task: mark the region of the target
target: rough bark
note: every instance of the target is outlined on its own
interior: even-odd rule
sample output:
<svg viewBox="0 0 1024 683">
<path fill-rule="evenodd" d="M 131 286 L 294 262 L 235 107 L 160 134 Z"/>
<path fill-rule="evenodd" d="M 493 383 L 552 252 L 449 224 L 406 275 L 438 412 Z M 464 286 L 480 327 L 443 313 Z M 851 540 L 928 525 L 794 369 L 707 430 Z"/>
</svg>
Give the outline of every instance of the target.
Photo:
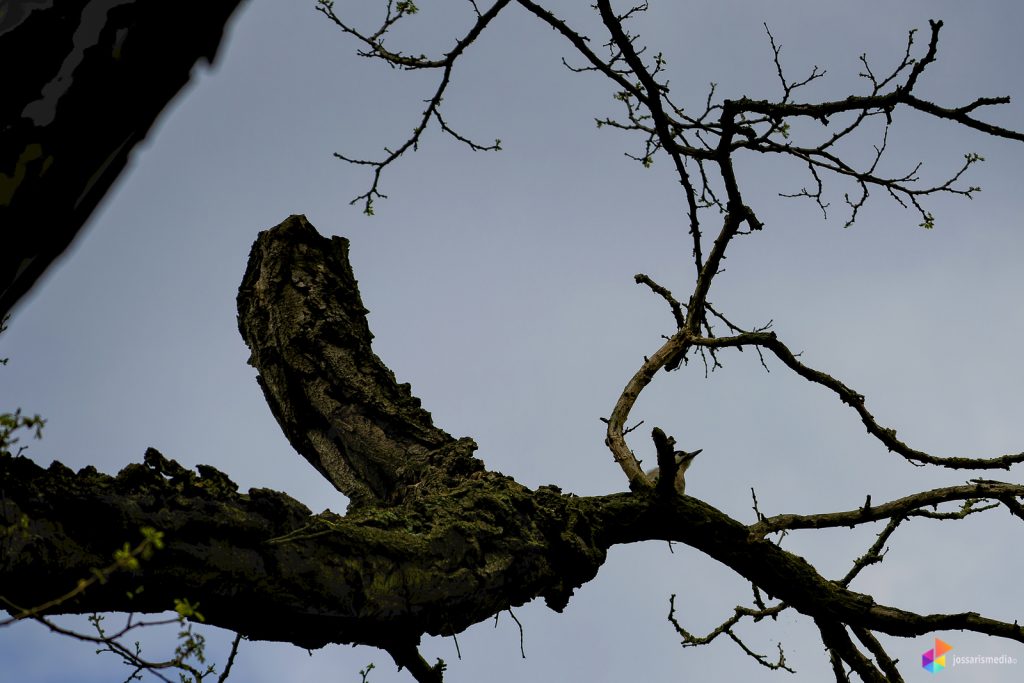
<svg viewBox="0 0 1024 683">
<path fill-rule="evenodd" d="M 507 608 L 543 595 L 555 609 L 564 607 L 573 588 L 593 577 L 604 558 L 587 515 L 577 508 L 579 500 L 547 488 L 531 491 L 498 474 L 467 481 L 444 495 L 421 498 L 399 508 L 369 507 L 343 517 L 328 513 L 316 515 L 285 494 L 260 488 L 241 495 L 227 477 L 211 467 L 192 473 L 150 449 L 143 464 L 128 466 L 114 478 L 87 467 L 76 474 L 56 462 L 46 470 L 24 458 L 0 457 L 3 515 L 9 530 L 0 543 L 0 592 L 4 600 L 24 608 L 43 603 L 71 588 L 93 568 L 109 564 L 112 553 L 126 541 L 138 542 L 140 527 L 151 526 L 164 532 L 167 545 L 133 575 L 123 574 L 52 610 L 63 613 L 106 611 L 162 612 L 178 597 L 199 603 L 207 622 L 242 633 L 252 639 L 284 641 L 312 649 L 332 643 L 362 643 L 388 648 L 418 640 L 421 633 L 452 634 Z M 26 532 L 16 530 L 21 514 L 29 518 Z M 129 597 L 126 592 L 141 585 L 146 589 Z"/>
<path fill-rule="evenodd" d="M 0 14 L 0 63 L 5 65 L 0 115 L 0 319 L 7 313 L 70 243 L 126 165 L 131 150 L 144 139 L 160 112 L 188 81 L 193 67 L 201 58 L 212 62 L 221 41 L 224 26 L 241 0 L 62 0 L 36 0 L 8 3 Z"/>
<path fill-rule="evenodd" d="M 342 517 L 329 513 L 314 514 L 286 494 L 261 488 L 241 495 L 227 476 L 208 466 L 194 474 L 150 449 L 143 464 L 130 465 L 114 478 L 87 467 L 76 474 L 56 462 L 45 470 L 24 457 L 0 457 L 0 498 L 5 526 L 0 545 L 0 595 L 6 604 L 28 607 L 48 601 L 111 560 L 112 553 L 126 541 L 138 541 L 140 526 L 162 529 L 167 545 L 133 574 L 122 574 L 49 611 L 53 614 L 116 611 L 155 612 L 167 610 L 177 597 L 199 603 L 207 622 L 256 639 L 284 641 L 312 649 L 331 643 L 364 643 L 390 649 L 417 641 L 420 634 L 454 634 L 504 609 L 543 595 L 552 609 L 563 609 L 574 589 L 596 575 L 610 545 L 657 539 L 683 542 L 712 557 L 806 615 L 902 636 L 917 636 L 934 630 L 963 628 L 1024 641 L 1022 628 L 989 620 L 972 613 L 921 616 L 882 605 L 821 576 L 807 561 L 786 551 L 710 505 L 692 497 L 643 492 L 580 498 L 546 486 L 533 492 L 498 474 L 468 480 L 447 493 L 412 500 L 398 507 L 366 507 Z M 21 515 L 28 517 L 28 529 L 18 530 Z M 140 585 L 146 590 L 127 596 Z"/>
<path fill-rule="evenodd" d="M 260 371 L 259 382 L 276 419 L 294 448 L 356 505 L 399 502 L 409 495 L 444 491 L 483 468 L 483 464 L 471 456 L 477 445 L 470 439 L 456 440 L 432 424 L 430 415 L 411 394 L 410 385 L 397 383 L 393 373 L 371 350 L 372 336 L 348 257 L 347 239 L 321 237 L 303 216 L 292 216 L 275 228 L 260 234 L 253 248 L 238 296 L 239 328 L 252 353 L 249 362 Z"/>
<path fill-rule="evenodd" d="M 440 680 L 440 667 L 428 667 L 415 650 L 421 634 L 451 635 L 508 608 L 542 596 L 553 609 L 562 610 L 576 588 L 596 576 L 610 545 L 657 539 L 678 541 L 696 548 L 751 581 L 760 590 L 817 621 L 903 636 L 921 635 L 939 629 L 967 629 L 1024 642 L 1024 629 L 971 613 L 919 615 L 886 606 L 821 576 L 811 564 L 764 538 L 774 519 L 745 525 L 700 500 L 663 488 L 583 498 L 547 486 L 531 491 L 505 476 L 487 470 L 471 455 L 472 441 L 454 439 L 433 425 L 428 414 L 376 356 L 343 239 L 322 239 L 302 216 L 294 216 L 257 238 L 239 296 L 240 324 L 275 415 L 296 448 L 356 503 L 344 517 L 328 512 L 315 515 L 286 494 L 259 488 L 242 495 L 226 475 L 203 465 L 194 474 L 150 448 L 142 464 L 128 466 L 114 478 L 87 467 L 76 474 L 57 462 L 45 469 L 24 458 L 0 454 L 0 603 L 12 612 L 45 604 L 110 562 L 112 553 L 149 526 L 163 532 L 167 545 L 132 574 L 126 571 L 46 610 L 50 613 L 166 611 L 177 598 L 199 604 L 207 622 L 256 639 L 286 641 L 309 649 L 332 643 L 363 643 L 384 648 L 421 680 Z M 914 503 L 1023 495 L 1017 487 L 980 481 L 972 485 L 936 490 Z M 903 515 L 906 511 L 867 505 L 833 520 L 821 516 L 820 527 L 874 520 L 874 511 Z"/>
<path fill-rule="evenodd" d="M 343 238 L 321 238 L 302 216 L 293 216 L 256 239 L 239 293 L 239 323 L 270 406 L 293 446 L 354 502 L 347 516 L 315 515 L 283 493 L 261 490 L 242 495 L 224 474 L 203 466 L 197 476 L 150 449 L 143 465 L 131 465 L 114 478 L 88 468 L 75 475 L 57 462 L 45 471 L 24 458 L 0 457 L 0 499 L 6 531 L 0 553 L 0 596 L 10 604 L 26 607 L 42 604 L 105 564 L 114 550 L 138 538 L 140 527 L 154 527 L 165 534 L 168 546 L 134 576 L 112 581 L 53 608 L 53 612 L 162 611 L 177 597 L 200 603 L 207 621 L 257 639 L 283 640 L 306 647 L 345 642 L 379 645 L 396 655 L 423 634 L 455 633 L 502 610 L 543 595 L 554 609 L 562 609 L 575 588 L 594 576 L 606 554 L 587 515 L 570 508 L 580 500 L 546 487 L 532 492 L 501 474 L 485 471 L 471 439 L 455 439 L 433 425 L 429 414 L 370 349 L 371 336 Z M 147 589 L 127 595 L 138 584 Z M 28 519 L 27 533 L 17 522 Z"/>
</svg>

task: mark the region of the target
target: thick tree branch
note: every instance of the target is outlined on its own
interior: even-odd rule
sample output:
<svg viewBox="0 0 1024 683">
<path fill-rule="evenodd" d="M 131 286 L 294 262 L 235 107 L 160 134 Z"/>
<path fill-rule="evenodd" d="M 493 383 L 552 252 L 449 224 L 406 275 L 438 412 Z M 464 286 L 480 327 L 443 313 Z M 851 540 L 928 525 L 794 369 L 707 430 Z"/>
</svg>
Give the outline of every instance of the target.
<svg viewBox="0 0 1024 683">
<path fill-rule="evenodd" d="M 763 537 L 774 528 L 797 528 L 808 519 L 784 515 L 747 526 L 690 495 L 657 495 L 641 472 L 639 492 L 580 498 L 548 486 L 531 491 L 504 476 L 483 470 L 468 449 L 431 424 L 429 416 L 369 348 L 370 334 L 343 239 L 320 237 L 304 218 L 295 215 L 257 239 L 239 296 L 240 321 L 273 411 L 295 446 L 338 486 L 361 500 L 344 518 L 328 511 L 317 515 L 284 494 L 259 488 L 242 495 L 224 473 L 202 465 L 196 475 L 150 449 L 143 465 L 131 465 L 113 478 L 87 468 L 76 474 L 56 462 L 45 470 L 23 457 L 0 456 L 0 601 L 15 615 L 42 604 L 48 614 L 115 611 L 162 612 L 180 598 L 200 606 L 207 622 L 255 639 L 281 640 L 305 647 L 357 642 L 383 648 L 424 682 L 440 680 L 443 663 L 428 665 L 415 649 L 422 634 L 452 635 L 502 610 L 542 596 L 553 609 L 562 610 L 575 589 L 595 576 L 611 545 L 657 539 L 685 543 L 739 573 L 760 591 L 817 621 L 831 649 L 865 675 L 875 668 L 851 643 L 845 628 L 908 637 L 940 630 L 963 629 L 1024 642 L 1024 628 L 971 613 L 918 614 L 883 605 L 819 574 L 811 564 Z M 144 529 L 158 529 L 164 547 L 150 560 L 55 602 Z M 669 340 L 643 368 L 623 396 L 625 410 L 646 381 L 691 339 L 684 330 Z M 856 522 L 855 515 L 910 514 L 906 500 L 822 518 L 819 526 Z M 973 493 L 1016 503 L 1021 487 L 977 481 Z M 962 498 L 967 490 L 922 493 L 913 505 Z M 756 342 L 772 348 L 771 336 L 750 333 L 719 341 L 724 346 Z M 659 430 L 659 449 L 667 459 L 672 442 Z"/>
<path fill-rule="evenodd" d="M 532 492 L 497 474 L 469 480 L 446 495 L 429 496 L 398 508 L 367 508 L 342 518 L 330 513 L 315 515 L 286 495 L 260 488 L 240 495 L 226 475 L 205 466 L 197 476 L 150 449 L 144 465 L 131 465 L 114 478 L 87 468 L 76 474 L 56 463 L 45 470 L 25 458 L 0 457 L 3 519 L 28 518 L 27 532 L 6 534 L 0 547 L 0 582 L 4 604 L 22 607 L 43 603 L 108 561 L 111 553 L 146 525 L 164 532 L 165 548 L 133 573 L 116 576 L 49 610 L 54 614 L 105 611 L 161 612 L 181 597 L 201 606 L 207 622 L 255 639 L 279 640 L 310 648 L 332 643 L 362 643 L 402 652 L 415 645 L 422 633 L 450 635 L 511 606 L 543 595 L 554 609 L 563 609 L 574 588 L 594 577 L 610 545 L 656 539 L 684 542 L 736 571 L 769 594 L 810 617 L 900 636 L 917 636 L 937 630 L 965 629 L 1024 642 L 1023 629 L 971 613 L 920 615 L 882 605 L 821 576 L 808 562 L 753 533 L 744 525 L 694 497 L 639 494 L 576 497 L 545 487 Z"/>
<path fill-rule="evenodd" d="M 435 426 L 407 384 L 397 384 L 394 375 L 373 352 L 366 315 L 348 259 L 348 241 L 341 237 L 322 238 L 303 216 L 292 216 L 276 227 L 261 233 L 254 244 L 238 296 L 239 330 L 252 352 L 250 363 L 260 371 L 259 382 L 276 419 L 295 449 L 355 504 L 392 503 L 411 493 L 447 487 L 484 467 L 471 455 L 476 446 L 470 439 L 456 440 Z"/>
<path fill-rule="evenodd" d="M 369 508 L 343 518 L 331 513 L 316 515 L 283 493 L 258 488 L 241 495 L 226 475 L 202 465 L 198 476 L 150 449 L 143 465 L 130 465 L 114 478 L 87 468 L 76 474 L 56 462 L 45 470 L 23 457 L 0 457 L 0 503 L 7 530 L 24 514 L 28 528 L 0 537 L 0 592 L 5 608 L 14 610 L 44 603 L 110 562 L 111 554 L 147 526 L 163 532 L 165 547 L 133 573 L 122 573 L 48 609 L 47 613 L 160 612 L 172 608 L 175 597 L 199 605 L 208 622 L 258 640 L 279 640 L 314 649 L 329 643 L 362 643 L 407 653 L 423 633 L 450 635 L 510 607 L 543 595 L 556 610 L 564 607 L 574 588 L 593 577 L 605 554 L 595 542 L 587 508 L 577 506 L 578 499 L 543 488 L 534 493 L 496 474 L 471 480 L 446 494 L 423 499 L 400 509 Z"/>
</svg>

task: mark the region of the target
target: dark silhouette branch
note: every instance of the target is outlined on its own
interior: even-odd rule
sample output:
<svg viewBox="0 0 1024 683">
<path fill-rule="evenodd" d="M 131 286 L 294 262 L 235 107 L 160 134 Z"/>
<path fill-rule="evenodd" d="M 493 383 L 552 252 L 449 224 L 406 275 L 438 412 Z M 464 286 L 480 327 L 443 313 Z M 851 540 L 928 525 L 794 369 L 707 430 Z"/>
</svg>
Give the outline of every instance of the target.
<svg viewBox="0 0 1024 683">
<path fill-rule="evenodd" d="M 877 439 L 888 449 L 915 463 L 937 465 L 954 469 L 1008 469 L 1013 465 L 1024 462 L 1024 452 L 988 458 L 950 457 L 937 457 L 911 447 L 896 437 L 896 429 L 882 427 L 867 409 L 865 396 L 855 391 L 839 380 L 821 371 L 812 368 L 799 361 L 794 353 L 771 331 L 745 333 L 729 337 L 707 338 L 689 338 L 689 344 L 712 348 L 740 348 L 747 346 L 767 348 L 785 365 L 798 375 L 814 383 L 830 389 L 843 403 L 852 407 L 859 415 L 868 432 Z"/>
<path fill-rule="evenodd" d="M 474 151 L 497 151 L 501 149 L 500 138 L 490 145 L 475 142 L 460 134 L 446 123 L 440 114 L 440 107 L 456 61 L 511 0 L 497 0 L 484 14 L 474 8 L 477 19 L 468 32 L 457 41 L 455 47 L 441 58 L 432 60 L 422 56 L 409 56 L 390 51 L 383 46 L 383 39 L 388 30 L 401 19 L 416 12 L 414 3 L 400 1 L 392 13 L 392 3 L 388 3 L 386 16 L 380 27 L 371 35 L 366 35 L 343 20 L 334 12 L 334 0 L 318 0 L 316 9 L 327 17 L 345 33 L 355 37 L 370 49 L 365 52 L 359 52 L 361 56 L 383 59 L 389 65 L 409 70 L 440 69 L 442 73 L 439 84 L 421 114 L 420 120 L 410 137 L 394 150 L 386 149 L 387 155 L 381 160 L 356 159 L 340 153 L 335 153 L 336 157 L 349 163 L 373 167 L 373 180 L 369 190 L 351 200 L 350 205 L 362 201 L 365 215 L 374 215 L 374 198 L 388 198 L 379 191 L 382 174 L 385 168 L 411 150 L 417 150 L 423 134 L 427 129 L 432 119 L 436 119 L 443 132 L 464 143 Z"/>
<path fill-rule="evenodd" d="M 0 321 L 71 242 L 128 163 L 132 149 L 145 138 L 159 114 L 187 83 L 195 64 L 214 61 L 226 24 L 242 1 L 167 0 L 67 0 L 57 3 L 6 3 L 0 18 L 0 63 L 17 66 L 4 70 L 4 95 L 0 100 L 0 223 L 4 229 L 0 260 Z"/>
<path fill-rule="evenodd" d="M 923 509 L 956 500 L 974 502 L 987 499 L 1008 500 L 1013 501 L 1024 496 L 1024 485 L 985 481 L 975 481 L 967 485 L 938 489 L 916 493 L 882 505 L 867 506 L 850 511 L 826 513 L 813 515 L 782 515 L 762 519 L 750 527 L 753 534 L 764 535 L 785 530 L 848 527 L 889 519 L 897 520 L 915 516 L 934 517 L 934 512 Z M 958 519 L 980 510 L 969 506 L 964 514 L 957 514 Z"/>
<path fill-rule="evenodd" d="M 466 476 L 483 470 L 483 464 L 471 456 L 477 445 L 470 439 L 456 440 L 435 426 L 407 384 L 401 384 L 370 348 L 372 337 L 348 257 L 348 242 L 342 238 L 325 239 L 301 216 L 293 216 L 274 229 L 262 232 L 253 247 L 238 297 L 240 332 L 252 351 L 250 363 L 259 370 L 259 382 L 275 417 L 294 448 L 356 505 L 397 502 L 411 492 L 446 490 Z"/>
<path fill-rule="evenodd" d="M 796 102 L 794 92 L 825 74 L 815 68 L 802 81 L 786 78 L 774 34 L 767 33 L 782 93 L 780 99 L 716 98 L 714 85 L 694 115 L 670 98 L 662 54 L 649 55 L 624 25 L 647 4 L 616 14 L 608 0 L 594 6 L 609 37 L 604 59 L 588 46 L 589 39 L 531 0 L 516 2 L 568 40 L 587 64 L 571 70 L 605 75 L 625 109 L 625 119 L 598 119 L 598 124 L 637 132 L 643 153 L 629 155 L 649 167 L 660 152 L 668 156 L 686 199 L 685 215 L 696 273 L 685 305 L 645 274 L 635 278 L 669 303 L 676 329 L 627 381 L 607 420 L 607 445 L 625 474 L 632 492 L 579 498 L 551 486 L 530 490 L 483 465 L 470 438 L 456 439 L 433 424 L 430 414 L 372 351 L 370 330 L 343 238 L 322 238 L 303 216 L 293 216 L 257 238 L 238 294 L 239 326 L 270 408 L 293 447 L 352 502 L 347 515 L 315 514 L 283 493 L 259 489 L 242 494 L 226 475 L 202 465 L 196 475 L 151 448 L 142 463 L 111 477 L 87 468 L 75 474 L 57 462 L 45 470 L 23 458 L 0 452 L 0 599 L 14 618 L 85 612 L 161 613 L 182 597 L 202 606 L 206 621 L 252 639 L 279 640 L 306 647 L 355 642 L 381 647 L 419 681 L 442 681 L 444 662 L 427 663 L 417 649 L 423 634 L 448 635 L 539 596 L 561 611 L 575 589 L 595 576 L 612 545 L 658 539 L 687 544 L 744 577 L 754 588 L 753 608 L 742 607 L 706 637 L 693 636 L 669 613 L 685 644 L 697 645 L 725 634 L 764 667 L 786 668 L 782 649 L 776 663 L 750 649 L 732 630 L 743 617 L 758 621 L 790 608 L 815 621 L 838 681 L 848 680 L 847 666 L 864 681 L 898 681 L 900 673 L 874 634 L 909 637 L 959 628 L 1024 643 L 1024 628 L 971 612 L 920 614 L 885 605 L 848 588 L 856 576 L 881 560 L 896 528 L 911 516 L 954 521 L 999 505 L 1024 520 L 1024 486 L 987 480 L 916 493 L 885 503 L 835 513 L 765 516 L 755 507 L 756 521 L 748 525 L 670 486 L 667 474 L 655 490 L 626 441 L 629 412 L 660 370 L 677 370 L 693 348 L 713 370 L 728 351 L 749 346 L 773 353 L 789 371 L 826 388 L 856 411 L 865 427 L 881 444 L 913 463 L 960 469 L 1007 469 L 1024 460 L 1024 452 L 994 458 L 936 457 L 908 446 L 867 411 L 865 397 L 830 375 L 805 364 L 766 327 L 748 330 L 711 306 L 709 297 L 734 239 L 767 229 L 764 220 L 746 203 L 737 159 L 744 153 L 781 154 L 807 169 L 814 183 L 789 196 L 810 198 L 825 212 L 824 177 L 837 177 L 857 189 L 844 195 L 852 225 L 873 191 L 880 190 L 933 226 L 924 198 L 943 193 L 971 197 L 978 189 L 959 182 L 980 156 L 967 153 L 962 167 L 939 183 L 922 183 L 919 164 L 891 177 L 877 171 L 887 150 L 889 126 L 897 112 L 911 110 L 1002 138 L 1024 141 L 1024 134 L 977 120 L 976 111 L 1009 99 L 989 96 L 952 108 L 920 99 L 913 91 L 936 58 L 941 22 L 933 21 L 924 55 L 915 59 L 913 31 L 895 69 L 877 76 L 862 55 L 869 93 L 826 102 Z M 456 62 L 512 0 L 498 0 L 483 13 L 471 2 L 476 19 L 451 51 L 434 60 L 384 47 L 389 29 L 418 10 L 413 2 L 388 2 L 383 23 L 374 32 L 358 30 L 338 17 L 330 0 L 320 0 L 318 10 L 363 45 L 362 55 L 404 70 L 439 69 L 441 80 L 409 137 L 380 161 L 341 158 L 373 168 L 372 186 L 359 199 L 371 214 L 383 169 L 417 146 L 431 121 L 475 151 L 500 147 L 475 143 L 449 126 L 439 110 Z M 149 108 L 137 127 L 112 126 L 69 173 L 49 147 L 13 146 L 14 192 L 1 212 L 45 196 L 39 177 L 59 177 L 60 217 L 87 215 L 160 109 Z M 840 580 L 827 580 L 808 562 L 765 537 L 773 533 L 856 525 L 887 521 L 872 545 Z M 157 556 L 83 586 L 82 582 L 143 529 L 157 530 L 166 541 Z M 846 161 L 840 149 L 877 116 L 886 122 L 866 167 Z M 5 282 L 1 297 L 30 282 L 39 255 L 27 248 L 15 252 L 14 285 Z M 147 50 L 102 29 L 97 40 L 103 60 L 119 60 L 122 49 Z M 672 439 L 657 427 L 652 433 L 660 467 L 669 474 L 677 463 Z M 790 140 L 792 120 L 818 121 L 827 132 L 815 142 Z M 36 128 L 49 132 L 47 97 L 23 110 Z M 216 46 L 219 30 L 201 34 L 208 57 Z M 707 250 L 702 231 L 710 225 L 719 231 Z M 102 96 L 124 95 L 121 80 Z M 717 324 L 724 324 L 733 336 L 716 337 Z M 963 500 L 959 511 L 935 506 Z M 234 2 L 221 7 L 225 21 Z"/>
<path fill-rule="evenodd" d="M 0 584 L 5 605 L 42 605 L 109 561 L 110 554 L 144 527 L 160 531 L 164 547 L 151 559 L 45 607 L 45 614 L 119 611 L 161 613 L 181 597 L 201 606 L 206 622 L 232 630 L 252 640 L 281 640 L 312 649 L 331 643 L 362 643 L 384 649 L 422 681 L 440 681 L 444 663 L 427 664 L 415 649 L 422 634 L 452 635 L 501 611 L 541 596 L 554 610 L 562 610 L 575 589 L 596 575 L 611 545 L 649 540 L 677 541 L 700 550 L 750 581 L 757 590 L 818 621 L 832 649 L 856 669 L 864 664 L 841 636 L 847 627 L 907 637 L 944 629 L 964 629 L 1024 642 L 1022 628 L 971 613 L 921 615 L 887 606 L 820 575 L 807 561 L 764 539 L 765 532 L 814 524 L 794 515 L 762 519 L 749 527 L 693 497 L 653 491 L 649 481 L 639 492 L 580 498 L 547 486 L 531 491 L 504 476 L 490 472 L 439 429 L 369 349 L 370 334 L 342 238 L 322 239 L 304 218 L 295 215 L 257 239 L 239 298 L 241 327 L 251 343 L 267 397 L 296 447 L 342 489 L 363 496 L 344 518 L 329 512 L 316 515 L 283 493 L 256 488 L 243 495 L 226 475 L 204 465 L 194 474 L 150 448 L 144 462 L 111 477 L 87 468 L 76 474 L 56 462 L 45 470 L 23 457 L 0 456 L 0 497 L 6 529 L 0 549 Z M 963 498 L 967 490 L 942 490 L 862 511 L 819 516 L 818 527 L 858 521 L 856 515 L 910 514 L 909 507 Z M 1021 487 L 978 481 L 974 496 L 1017 497 Z M 664 459 L 670 457 L 671 439 L 656 429 Z M 761 604 L 755 620 L 775 613 Z M 328 437 L 330 423 L 340 436 Z"/>
</svg>

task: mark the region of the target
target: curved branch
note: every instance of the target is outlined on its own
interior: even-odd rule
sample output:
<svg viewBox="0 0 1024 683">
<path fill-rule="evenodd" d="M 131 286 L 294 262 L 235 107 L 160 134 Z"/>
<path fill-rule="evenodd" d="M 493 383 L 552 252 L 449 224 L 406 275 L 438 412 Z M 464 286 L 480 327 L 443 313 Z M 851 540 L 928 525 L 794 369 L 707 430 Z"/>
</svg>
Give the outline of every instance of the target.
<svg viewBox="0 0 1024 683">
<path fill-rule="evenodd" d="M 666 341 L 651 357 L 647 358 L 622 391 L 607 421 L 606 438 L 605 443 L 611 451 L 615 460 L 626 474 L 631 490 L 652 489 L 652 484 L 645 475 L 637 459 L 625 441 L 624 428 L 632 408 L 640 394 L 659 370 L 670 365 L 684 353 L 688 345 L 689 336 L 685 330 L 681 330 Z"/>
<path fill-rule="evenodd" d="M 662 497 L 620 494 L 590 499 L 580 499 L 583 505 L 590 507 L 602 546 L 655 539 L 685 543 L 732 569 L 772 597 L 811 617 L 903 637 L 919 636 L 938 630 L 967 630 L 1024 642 L 1024 628 L 1017 624 L 997 621 L 972 612 L 952 614 L 919 614 L 876 603 L 871 596 L 848 590 L 839 583 L 822 577 L 808 561 L 751 532 L 748 527 L 706 503 L 689 496 Z"/>
<path fill-rule="evenodd" d="M 882 427 L 867 409 L 864 395 L 857 393 L 842 382 L 825 373 L 809 367 L 799 361 L 788 347 L 779 340 L 774 332 L 750 332 L 729 337 L 711 338 L 691 338 L 690 342 L 695 346 L 714 348 L 742 347 L 749 345 L 766 348 L 773 352 L 779 360 L 796 373 L 807 380 L 825 387 L 834 392 L 842 402 L 852 407 L 859 415 L 869 434 L 876 438 L 891 451 L 895 452 L 912 462 L 936 465 L 956 469 L 1008 469 L 1013 465 L 1024 461 L 1024 452 L 989 458 L 937 457 L 911 447 L 897 438 L 895 429 Z"/>
<path fill-rule="evenodd" d="M 394 503 L 411 492 L 450 486 L 484 467 L 471 455 L 477 446 L 469 439 L 456 440 L 436 427 L 407 384 L 398 384 L 391 370 L 373 353 L 366 315 L 348 259 L 348 241 L 340 237 L 322 238 L 303 216 L 292 216 L 274 228 L 260 233 L 254 245 L 238 296 L 239 330 L 252 352 L 249 361 L 259 372 L 258 379 L 273 413 L 293 447 L 355 504 Z"/>
<path fill-rule="evenodd" d="M 675 595 L 670 596 L 670 610 L 667 619 L 682 638 L 682 647 L 694 647 L 708 644 L 716 639 L 720 635 L 725 634 L 738 645 L 745 654 L 762 666 L 770 670 L 782 669 L 795 674 L 795 670 L 787 666 L 782 645 L 778 644 L 779 657 L 775 662 L 769 661 L 767 657 L 750 649 L 735 632 L 734 627 L 745 617 L 750 617 L 752 621 L 756 622 L 769 617 L 774 618 L 789 607 L 784 602 L 772 607 L 755 609 L 739 606 L 735 607 L 733 615 L 710 632 L 705 636 L 697 636 L 691 633 L 680 624 L 675 616 Z"/>
</svg>

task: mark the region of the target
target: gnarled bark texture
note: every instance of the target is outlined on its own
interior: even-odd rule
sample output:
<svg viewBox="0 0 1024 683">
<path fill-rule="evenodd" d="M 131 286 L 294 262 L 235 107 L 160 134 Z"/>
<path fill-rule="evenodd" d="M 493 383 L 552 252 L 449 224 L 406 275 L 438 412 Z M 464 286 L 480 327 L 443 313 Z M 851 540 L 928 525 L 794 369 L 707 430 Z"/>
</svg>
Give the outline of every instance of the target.
<svg viewBox="0 0 1024 683">
<path fill-rule="evenodd" d="M 134 576 L 120 576 L 50 610 L 54 612 L 163 611 L 178 597 L 200 602 L 207 621 L 257 639 L 281 640 L 312 648 L 331 643 L 365 643 L 395 651 L 418 641 L 421 634 L 453 634 L 502 610 L 543 595 L 554 609 L 563 609 L 575 588 L 595 576 L 607 549 L 578 498 L 547 487 L 533 492 L 498 473 L 485 471 L 471 439 L 455 439 L 433 425 L 429 414 L 370 349 L 371 335 L 342 238 L 324 239 L 302 216 L 294 216 L 256 239 L 239 293 L 239 324 L 272 410 L 294 447 L 352 501 L 348 515 L 314 514 L 285 494 L 260 489 L 242 495 L 226 476 L 209 467 L 194 475 L 151 448 L 142 465 L 131 465 L 113 478 L 88 468 L 76 474 L 56 462 L 46 471 L 24 458 L 0 457 L 0 500 L 6 532 L 0 549 L 0 595 L 8 603 L 24 608 L 44 603 L 109 561 L 111 553 L 147 526 L 164 532 L 168 544 Z M 129 598 L 125 590 L 139 585 L 147 589 Z M 30 521 L 25 534 L 17 527 L 22 515 Z"/>
<path fill-rule="evenodd" d="M 507 608 L 545 594 L 556 609 L 565 605 L 573 588 L 593 577 L 604 558 L 587 517 L 572 498 L 549 489 L 533 492 L 498 474 L 468 481 L 444 495 L 425 497 L 396 508 L 367 508 L 343 517 L 327 513 L 316 515 L 283 493 L 258 488 L 241 495 L 229 478 L 210 467 L 191 473 L 150 448 L 143 464 L 128 466 L 114 478 L 87 468 L 76 474 L 56 462 L 45 470 L 25 458 L 0 458 L 4 513 L 9 525 L 23 514 L 30 518 L 27 533 L 8 533 L 0 545 L 0 595 L 21 608 L 41 604 L 71 588 L 93 568 L 109 565 L 112 552 L 127 540 L 138 541 L 140 526 L 163 530 L 167 543 L 135 576 L 120 575 L 54 610 L 63 613 L 110 611 L 160 612 L 172 607 L 174 597 L 198 601 L 208 622 L 257 639 L 284 641 L 312 649 L 331 643 L 360 643 L 386 647 L 417 641 L 421 633 L 452 634 Z M 146 589 L 130 598 L 125 591 L 141 585 Z"/>
<path fill-rule="evenodd" d="M 37 0 L 5 3 L 0 13 L 0 62 L 3 66 L 3 95 L 0 99 L 0 320 L 66 248 L 124 168 L 132 148 L 144 139 L 158 115 L 189 80 L 192 67 L 201 59 L 212 61 L 220 44 L 224 27 L 241 0 Z"/>
<path fill-rule="evenodd" d="M 411 394 L 410 385 L 397 383 L 393 373 L 371 350 L 372 336 L 348 257 L 347 239 L 321 237 L 303 216 L 292 216 L 272 231 L 262 232 L 254 245 L 238 296 L 239 328 L 252 353 L 249 362 L 260 371 L 259 382 L 276 418 L 293 447 L 355 504 L 394 504 L 409 496 L 443 492 L 484 467 L 472 454 L 477 445 L 470 439 L 456 440 L 432 424 L 430 415 Z"/>
<path fill-rule="evenodd" d="M 0 453 L 0 604 L 12 613 L 46 603 L 109 563 L 112 553 L 148 526 L 164 532 L 167 546 L 133 573 L 124 572 L 46 610 L 50 613 L 166 611 L 176 598 L 200 604 L 207 622 L 258 639 L 285 641 L 310 649 L 332 643 L 363 643 L 384 648 L 422 680 L 440 680 L 440 667 L 428 667 L 414 649 L 422 634 L 454 634 L 511 606 L 542 596 L 556 611 L 565 607 L 574 589 L 595 576 L 610 545 L 654 539 L 675 540 L 692 546 L 739 573 L 768 594 L 824 624 L 838 623 L 906 636 L 959 627 L 1024 641 L 1022 629 L 971 614 L 917 615 L 886 607 L 821 576 L 809 563 L 766 539 L 758 525 L 746 526 L 701 501 L 663 489 L 580 498 L 546 486 L 532 492 L 506 476 L 485 470 L 468 439 L 456 440 L 432 424 L 429 414 L 371 351 L 370 334 L 343 238 L 321 238 L 303 216 L 293 216 L 257 238 L 239 294 L 239 323 L 272 410 L 295 448 L 354 502 L 345 517 L 329 512 L 316 515 L 285 494 L 260 488 L 243 495 L 225 474 L 202 465 L 196 475 L 150 448 L 142 464 L 128 466 L 114 478 L 87 467 L 76 474 L 57 462 L 45 469 L 24 458 Z"/>
</svg>

